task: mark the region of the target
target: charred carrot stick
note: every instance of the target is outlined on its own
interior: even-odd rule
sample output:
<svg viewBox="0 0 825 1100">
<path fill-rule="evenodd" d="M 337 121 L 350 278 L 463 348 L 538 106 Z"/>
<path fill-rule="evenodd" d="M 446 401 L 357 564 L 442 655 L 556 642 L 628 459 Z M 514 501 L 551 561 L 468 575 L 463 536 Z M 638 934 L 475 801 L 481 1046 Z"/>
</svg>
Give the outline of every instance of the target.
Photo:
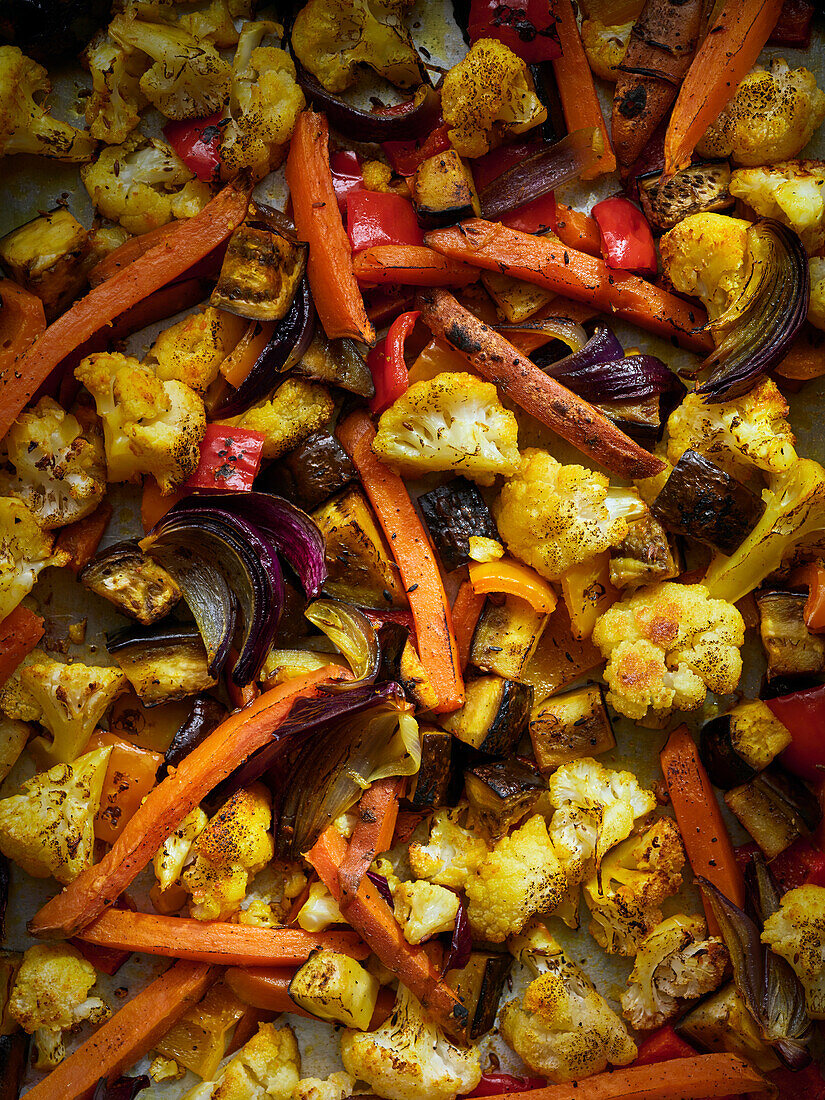
<svg viewBox="0 0 825 1100">
<path fill-rule="evenodd" d="M 480 275 L 478 269 L 456 260 L 452 260 L 425 246 L 389 245 L 377 245 L 363 250 L 354 257 L 353 268 L 356 278 L 362 283 L 375 285 L 386 284 L 414 286 L 463 286 L 477 281 Z"/>
<path fill-rule="evenodd" d="M 513 401 L 591 458 L 612 472 L 631 479 L 652 476 L 665 468 L 661 461 L 633 441 L 595 409 L 538 368 L 503 337 L 470 313 L 446 290 L 434 290 L 419 294 L 421 318 L 436 336 L 442 337 L 457 351 L 466 357 L 477 373 L 498 385 Z"/>
<path fill-rule="evenodd" d="M 307 109 L 299 117 L 292 135 L 286 166 L 286 179 L 289 187 L 297 235 L 309 244 L 307 271 L 315 305 L 328 338 L 349 337 L 371 345 L 375 342 L 375 330 L 368 318 L 354 274 L 351 249 L 338 206 L 329 163 L 328 124 L 325 115 Z"/>
<path fill-rule="evenodd" d="M 0 624 L 0 687 L 4 684 L 25 657 L 34 649 L 44 632 L 44 620 L 39 616 L 21 605 L 8 614 Z"/>
<path fill-rule="evenodd" d="M 741 908 L 745 901 L 744 880 L 712 786 L 687 727 L 683 725 L 674 730 L 660 754 L 662 770 L 690 864 L 694 873 L 709 880 L 731 901 Z M 709 903 L 703 900 L 709 930 L 718 935 L 718 926 Z"/>
<path fill-rule="evenodd" d="M 229 967 L 224 975 L 224 979 L 239 999 L 256 1008 L 299 1015 L 312 1019 L 318 1018 L 305 1009 L 300 1007 L 290 998 L 288 990 L 295 970 L 258 967 Z M 382 988 L 379 992 L 369 1031 L 379 1027 L 392 1012 L 395 1002 L 395 995 L 390 989 Z"/>
<path fill-rule="evenodd" d="M 404 783 L 403 778 L 390 777 L 375 781 L 362 796 L 358 805 L 358 819 L 351 837 L 346 856 L 339 870 L 339 879 L 342 897 L 346 898 L 356 893 L 367 870 L 378 854 L 387 850 L 391 847 L 399 806 L 398 802 Z"/>
<path fill-rule="evenodd" d="M 464 686 L 452 624 L 450 607 L 431 545 L 402 479 L 381 462 L 371 449 L 375 429 L 366 412 L 359 410 L 350 414 L 337 428 L 338 440 L 353 460 L 397 563 L 408 597 L 415 624 L 420 658 L 430 682 L 438 697 L 437 713 L 457 710 L 464 703 Z"/>
<path fill-rule="evenodd" d="M 447 256 L 542 286 L 556 293 L 590 305 L 602 311 L 615 314 L 665 338 L 674 338 L 684 347 L 702 353 L 713 349 L 709 335 L 695 331 L 707 321 L 703 308 L 691 304 L 633 274 L 608 268 L 602 260 L 565 246 L 553 236 L 539 237 L 479 219 L 472 219 L 457 226 L 433 231 L 426 236 L 427 244 Z"/>
<path fill-rule="evenodd" d="M 311 698 L 319 694 L 323 685 L 349 676 L 341 667 L 327 666 L 265 692 L 250 706 L 226 719 L 160 783 L 152 789 L 114 844 L 100 862 L 84 871 L 59 894 L 44 905 L 30 922 L 31 934 L 43 937 L 69 937 L 83 929 L 111 904 L 152 858 L 162 843 L 206 794 L 256 750 L 264 745 L 287 716 L 297 698 Z"/>
<path fill-rule="evenodd" d="M 40 298 L 21 287 L 10 279 L 0 279 L 0 384 L 12 369 L 14 363 L 26 350 L 46 329 L 44 307 Z"/>
<path fill-rule="evenodd" d="M 27 1095 L 33 1100 L 90 1100 L 101 1077 L 112 1082 L 151 1049 L 160 1038 L 185 1011 L 200 1000 L 216 977 L 216 972 L 206 964 L 180 960 L 127 1003 L 85 1042 L 62 1061 L 45 1079 L 34 1085 Z"/>
<path fill-rule="evenodd" d="M 56 540 L 57 549 L 65 551 L 70 556 L 67 565 L 76 575 L 89 562 L 96 552 L 113 512 L 111 504 L 105 499 L 90 515 L 61 529 Z"/>
<path fill-rule="evenodd" d="M 129 238 L 98 262 L 89 272 L 88 281 L 90 286 L 94 287 L 110 278 L 137 260 L 150 249 L 168 238 L 177 229 L 178 221 L 171 221 L 147 232 Z"/>
<path fill-rule="evenodd" d="M 460 668 L 464 670 L 469 660 L 473 637 L 486 600 L 486 596 L 476 593 L 470 580 L 464 580 L 460 586 L 452 608 L 453 629 L 459 652 Z"/>
</svg>

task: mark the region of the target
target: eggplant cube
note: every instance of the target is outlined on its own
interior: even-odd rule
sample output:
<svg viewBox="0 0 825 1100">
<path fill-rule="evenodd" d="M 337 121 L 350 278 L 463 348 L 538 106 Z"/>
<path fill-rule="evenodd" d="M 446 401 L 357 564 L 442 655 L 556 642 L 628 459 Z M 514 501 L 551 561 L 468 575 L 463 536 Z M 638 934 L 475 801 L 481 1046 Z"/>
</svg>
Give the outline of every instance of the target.
<svg viewBox="0 0 825 1100">
<path fill-rule="evenodd" d="M 465 772 L 465 787 L 468 800 L 475 816 L 487 830 L 493 839 L 498 839 L 509 831 L 510 827 L 531 811 L 546 786 L 541 776 L 535 768 L 520 760 L 512 758 L 478 765 Z"/>
<path fill-rule="evenodd" d="M 408 800 L 411 806 L 416 809 L 432 809 L 444 805 L 451 778 L 452 737 L 449 733 L 434 726 L 420 725 L 419 730 L 421 737 L 421 762 L 418 772 L 413 778 Z"/>
<path fill-rule="evenodd" d="M 729 190 L 731 171 L 727 160 L 709 163 L 692 165 L 678 172 L 665 183 L 661 183 L 661 172 L 657 171 L 638 178 L 639 196 L 644 213 L 653 227 L 661 231 L 668 230 L 690 215 L 703 212 L 724 210 L 734 206 L 734 199 Z"/>
<path fill-rule="evenodd" d="M 491 514 L 481 494 L 474 484 L 463 477 L 459 477 L 422 495 L 418 502 L 431 538 L 446 571 L 451 572 L 471 562 L 469 538 L 473 536 L 499 540 L 498 530 Z"/>
<path fill-rule="evenodd" d="M 791 733 L 773 714 L 763 700 L 749 700 L 741 703 L 725 714 L 717 716 L 703 725 L 700 737 L 700 756 L 713 784 L 724 790 L 748 782 L 759 772 L 766 768 L 792 741 Z"/>
<path fill-rule="evenodd" d="M 112 603 L 120 612 L 146 625 L 152 624 L 166 616 L 181 598 L 181 591 L 176 581 L 164 568 L 143 553 L 136 540 L 125 540 L 109 547 L 95 555 L 80 572 L 79 579 L 84 587 Z"/>
<path fill-rule="evenodd" d="M 583 757 L 595 756 L 615 747 L 616 742 L 601 686 L 597 684 L 592 684 L 547 698 L 533 709 L 529 725 L 529 731 L 535 758 L 542 775 L 549 775 L 564 763 Z"/>
<path fill-rule="evenodd" d="M 306 266 L 307 246 L 280 233 L 243 224 L 233 232 L 229 240 L 218 281 L 210 299 L 212 306 L 255 320 L 277 321 L 285 317 L 296 294 Z"/>
<path fill-rule="evenodd" d="M 419 219 L 425 226 L 432 227 L 450 225 L 468 218 L 481 216 L 481 209 L 472 174 L 469 168 L 454 149 L 449 149 L 426 159 L 420 164 L 411 181 L 412 201 Z"/>
<path fill-rule="evenodd" d="M 768 859 L 773 859 L 798 839 L 812 832 L 820 823 L 822 815 L 818 800 L 802 781 L 774 765 L 748 783 L 728 791 L 724 797 L 728 807 L 755 841 Z"/>
<path fill-rule="evenodd" d="M 217 679 L 209 674 L 207 663 L 207 652 L 197 628 L 175 624 L 168 629 L 136 630 L 127 628 L 108 638 L 107 648 L 131 684 L 136 694 L 147 707 L 175 701 L 208 689 L 217 683 Z"/>
<path fill-rule="evenodd" d="M 315 508 L 356 479 L 356 472 L 352 461 L 332 434 L 325 429 L 318 429 L 310 434 L 300 445 L 286 455 L 282 461 L 282 472 L 289 485 L 290 494 L 295 503 L 307 510 Z"/>
<path fill-rule="evenodd" d="M 662 526 L 650 513 L 628 525 L 628 532 L 622 542 L 610 549 L 610 582 L 616 587 L 625 590 L 633 590 L 644 585 L 656 583 L 676 577 L 681 571 L 667 534 Z"/>
<path fill-rule="evenodd" d="M 459 740 L 482 752 L 492 755 L 506 755 L 516 746 L 527 724 L 533 699 L 533 687 L 493 675 L 478 678 L 467 683 L 464 704 L 460 709 L 441 717 L 442 725 Z"/>
<path fill-rule="evenodd" d="M 466 966 L 460 969 L 448 971 L 446 982 L 457 994 L 467 1009 L 469 1025 L 468 1034 L 471 1039 L 475 1039 L 487 1033 L 494 1025 L 502 992 L 513 961 L 510 953 L 497 953 L 482 951 L 473 951 Z"/>
<path fill-rule="evenodd" d="M 770 591 L 757 592 L 756 599 L 760 620 L 760 634 L 767 660 L 767 675 L 769 680 L 779 677 L 791 677 L 822 673 L 825 669 L 825 640 L 822 636 L 811 632 L 804 621 L 804 610 L 808 592 L 780 591 Z"/>
<path fill-rule="evenodd" d="M 488 601 L 474 633 L 470 659 L 476 668 L 513 680 L 520 680 L 540 640 L 549 618 L 548 614 L 535 611 L 526 601 L 518 597 L 508 596 L 503 604 L 497 605 Z"/>
<path fill-rule="evenodd" d="M 85 286 L 87 278 L 88 233 L 67 209 L 59 209 L 35 218 L 7 235 L 0 242 L 0 261 L 10 277 L 42 300 L 47 320 L 51 321 L 68 307 Z"/>
</svg>

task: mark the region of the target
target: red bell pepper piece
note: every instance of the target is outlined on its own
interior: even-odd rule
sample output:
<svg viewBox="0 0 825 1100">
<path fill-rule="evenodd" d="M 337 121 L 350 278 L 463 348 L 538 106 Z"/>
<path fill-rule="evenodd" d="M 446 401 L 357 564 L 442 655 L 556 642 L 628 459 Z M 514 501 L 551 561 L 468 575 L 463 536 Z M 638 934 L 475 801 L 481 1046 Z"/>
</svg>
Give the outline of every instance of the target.
<svg viewBox="0 0 825 1100">
<path fill-rule="evenodd" d="M 556 206 L 554 193 L 550 192 L 531 201 L 513 211 L 502 216 L 500 220 L 505 225 L 511 228 L 530 233 L 537 233 L 554 228 L 556 221 Z"/>
<path fill-rule="evenodd" d="M 782 754 L 782 763 L 789 771 L 810 782 L 820 782 L 825 774 L 825 697 L 825 684 L 766 700 L 767 705 L 776 718 L 786 726 L 794 739 Z"/>
<path fill-rule="evenodd" d="M 222 114 L 218 112 L 206 118 L 168 122 L 163 131 L 165 137 L 176 153 L 190 170 L 202 181 L 211 182 L 217 178 L 220 161 L 219 149 L 220 143 Z"/>
<path fill-rule="evenodd" d="M 420 315 L 420 311 L 411 311 L 401 315 L 393 322 L 385 339 L 378 344 L 369 354 L 367 361 L 375 386 L 375 394 L 370 403 L 370 411 L 374 414 L 380 414 L 405 392 L 409 385 L 408 372 L 404 356 L 404 347 L 406 339 L 412 331 Z"/>
<path fill-rule="evenodd" d="M 656 251 L 650 226 L 641 211 L 629 200 L 620 196 L 615 196 L 596 204 L 591 212 L 599 226 L 602 243 L 602 255 L 607 267 L 644 274 L 655 274 L 657 270 Z"/>
<path fill-rule="evenodd" d="M 390 193 L 363 190 L 350 193 L 347 199 L 347 230 L 354 254 L 375 245 L 423 245 L 423 235 L 411 203 L 401 196 Z"/>
<path fill-rule="evenodd" d="M 493 181 L 537 150 L 539 143 L 532 137 L 517 143 L 501 146 L 472 161 L 472 170 L 475 184 L 479 193 Z"/>
<path fill-rule="evenodd" d="M 411 176 L 423 161 L 447 150 L 450 146 L 448 135 L 449 125 L 442 119 L 423 140 L 399 141 L 390 141 L 382 143 L 382 148 L 395 172 L 404 176 Z"/>
<path fill-rule="evenodd" d="M 356 191 L 364 190 L 361 162 L 360 158 L 356 152 L 351 150 L 340 150 L 330 155 L 330 167 L 333 183 L 341 214 L 346 215 L 348 196 Z"/>
<path fill-rule="evenodd" d="M 637 1058 L 633 1065 L 646 1065 L 669 1061 L 677 1058 L 694 1057 L 697 1051 L 680 1037 L 670 1025 L 664 1025 L 646 1037 L 639 1046 Z"/>
<path fill-rule="evenodd" d="M 214 424 L 209 424 L 201 444 L 199 465 L 184 487 L 188 490 L 250 491 L 260 466 L 265 436 L 260 432 Z"/>
<path fill-rule="evenodd" d="M 825 1100 L 825 1079 L 816 1063 L 812 1062 L 800 1071 L 793 1071 L 783 1068 L 770 1071 L 765 1075 L 778 1089 L 779 1100 Z"/>
<path fill-rule="evenodd" d="M 810 42 L 811 28 L 815 9 L 814 4 L 806 0 L 784 0 L 784 4 L 774 29 L 768 41 L 768 45 L 792 46 L 807 49 Z"/>
<path fill-rule="evenodd" d="M 468 28 L 471 44 L 482 38 L 492 38 L 502 42 L 524 61 L 531 64 L 556 58 L 562 55 L 550 0 L 513 0 L 505 5 L 497 0 L 471 0 Z"/>
<path fill-rule="evenodd" d="M 770 868 L 782 892 L 805 885 L 825 886 L 825 852 L 813 845 L 808 839 L 800 838 L 771 861 Z M 755 842 L 750 842 L 735 849 L 737 860 L 744 871 L 752 855 L 759 850 Z"/>
<path fill-rule="evenodd" d="M 545 1087 L 547 1083 L 545 1078 L 539 1077 L 517 1076 L 501 1072 L 492 1072 L 483 1074 L 478 1086 L 471 1092 L 465 1095 L 469 1098 L 495 1096 L 505 1093 L 516 1093 Z"/>
</svg>

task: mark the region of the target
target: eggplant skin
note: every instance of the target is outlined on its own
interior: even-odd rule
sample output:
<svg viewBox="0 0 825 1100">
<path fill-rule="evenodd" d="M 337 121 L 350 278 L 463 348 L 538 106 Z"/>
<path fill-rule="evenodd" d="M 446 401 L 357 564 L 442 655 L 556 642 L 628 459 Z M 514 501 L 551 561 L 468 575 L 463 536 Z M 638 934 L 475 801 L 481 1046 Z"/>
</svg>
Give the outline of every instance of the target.
<svg viewBox="0 0 825 1100">
<path fill-rule="evenodd" d="M 98 30 L 110 21 L 112 9 L 112 0 L 3 0 L 0 10 L 0 43 L 18 46 L 25 54 L 38 60 L 47 60 L 71 56 L 83 49 Z"/>
</svg>

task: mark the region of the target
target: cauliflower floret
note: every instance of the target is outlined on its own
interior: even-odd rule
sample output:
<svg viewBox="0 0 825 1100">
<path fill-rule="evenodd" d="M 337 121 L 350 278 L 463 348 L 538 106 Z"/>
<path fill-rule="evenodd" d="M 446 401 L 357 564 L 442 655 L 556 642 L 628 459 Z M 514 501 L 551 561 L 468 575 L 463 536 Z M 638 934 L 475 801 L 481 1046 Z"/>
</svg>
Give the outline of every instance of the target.
<svg viewBox="0 0 825 1100">
<path fill-rule="evenodd" d="M 86 104 L 85 119 L 93 137 L 108 144 L 121 144 L 140 122 L 140 112 L 147 101 L 140 88 L 140 79 L 147 67 L 145 55 L 133 53 L 112 41 L 106 34 L 99 34 L 84 51 L 82 60 L 92 76 L 92 93 Z"/>
<path fill-rule="evenodd" d="M 239 36 L 233 21 L 233 14 L 227 0 L 212 0 L 208 7 L 197 11 L 181 15 L 177 21 L 177 25 L 199 41 L 206 40 L 219 49 L 227 49 L 237 44 Z"/>
<path fill-rule="evenodd" d="M 588 18 L 583 21 L 581 28 L 581 36 L 588 62 L 592 71 L 601 78 L 615 83 L 619 75 L 618 67 L 623 61 L 629 44 L 630 36 L 634 23 L 630 22 L 616 25 L 606 25 L 596 18 Z"/>
<path fill-rule="evenodd" d="M 63 566 L 68 559 L 66 552 L 53 550 L 53 536 L 41 528 L 34 513 L 23 501 L 13 497 L 0 497 L 0 622 L 12 611 L 32 589 L 40 572 L 48 566 Z"/>
<path fill-rule="evenodd" d="M 330 925 L 347 923 L 336 901 L 323 883 L 317 882 L 311 885 L 307 899 L 297 915 L 297 921 L 300 927 L 307 931 L 313 932 L 322 931 Z"/>
<path fill-rule="evenodd" d="M 811 284 L 809 305 L 807 318 L 810 323 L 820 330 L 825 330 L 825 258 L 819 257 L 811 257 L 809 261 L 810 279 Z"/>
<path fill-rule="evenodd" d="M 781 899 L 780 908 L 765 921 L 761 939 L 775 953 L 787 960 L 804 986 L 807 1012 L 813 1019 L 825 1019 L 825 886 L 805 885 L 786 892 Z"/>
<path fill-rule="evenodd" d="M 622 1014 L 636 1030 L 647 1030 L 657 1028 L 676 1016 L 687 1001 L 703 996 L 720 986 L 729 965 L 729 955 L 723 942 L 717 937 L 706 938 L 706 927 L 702 917 L 677 914 L 659 923 L 639 945 L 634 965 L 628 980 L 628 988 L 621 994 Z"/>
<path fill-rule="evenodd" d="M 200 807 L 195 807 L 165 841 L 154 856 L 153 866 L 159 889 L 163 892 L 178 883 L 195 841 L 205 828 L 208 822 L 207 816 Z"/>
<path fill-rule="evenodd" d="M 413 994 L 400 985 L 393 1014 L 374 1032 L 344 1031 L 341 1042 L 341 1055 L 345 1070 L 355 1078 L 367 1082 L 374 1093 L 390 1100 L 454 1100 L 457 1095 L 472 1091 L 479 1083 L 481 1076 L 480 1053 L 474 1045 L 463 1049 L 452 1043 L 429 1018 Z"/>
<path fill-rule="evenodd" d="M 454 930 L 459 907 L 459 896 L 451 890 L 425 881 L 401 882 L 393 894 L 395 916 L 402 928 L 406 940 L 412 944 L 418 944 L 440 933 Z"/>
<path fill-rule="evenodd" d="M 292 31 L 292 46 L 300 62 L 331 92 L 343 91 L 353 83 L 360 65 L 366 65 L 399 87 L 410 87 L 420 82 L 419 59 L 404 23 L 404 17 L 412 5 L 412 0 L 310 0 L 296 15 Z"/>
<path fill-rule="evenodd" d="M 27 1033 L 34 1034 L 38 1053 L 35 1065 L 39 1068 L 49 1068 L 58 1064 L 64 1056 L 63 1033 L 86 1021 L 98 1023 L 111 1013 L 105 1002 L 98 997 L 89 995 L 97 977 L 94 967 L 84 959 L 77 949 L 67 944 L 37 944 L 26 950 L 15 978 L 8 1005 L 10 1014 Z"/>
<path fill-rule="evenodd" d="M 334 411 L 334 401 L 325 387 L 296 378 L 290 378 L 283 382 L 270 398 L 231 420 L 220 422 L 264 433 L 263 457 L 267 459 L 277 458 L 295 447 L 314 431 L 328 423 Z"/>
<path fill-rule="evenodd" d="M 567 881 L 541 815 L 536 814 L 508 836 L 501 838 L 487 855 L 474 876 L 467 881 L 468 915 L 473 932 L 478 937 L 494 942 L 503 942 L 507 936 L 520 932 L 534 915 L 550 912 L 560 903 L 567 888 Z"/>
<path fill-rule="evenodd" d="M 814 74 L 803 68 L 791 70 L 783 59 L 773 59 L 770 70 L 757 65 L 743 79 L 735 95 L 697 144 L 697 153 L 712 158 L 731 157 L 738 165 L 755 166 L 775 163 L 795 157 L 809 141 L 825 118 L 825 94 L 818 88 Z"/>
<path fill-rule="evenodd" d="M 747 221 L 711 212 L 706 212 L 687 216 L 659 239 L 664 276 L 678 293 L 700 298 L 712 321 L 719 318 L 739 296 L 745 284 L 747 253 Z"/>
<path fill-rule="evenodd" d="M 299 1082 L 301 1067 L 301 1057 L 294 1033 L 289 1026 L 277 1028 L 272 1023 L 260 1023 L 256 1033 L 234 1056 L 217 1079 L 203 1083 L 187 1094 L 187 1100 L 293 1100 Z"/>
<path fill-rule="evenodd" d="M 220 364 L 232 348 L 231 335 L 220 311 L 211 306 L 207 306 L 160 332 L 142 364 L 153 371 L 163 381 L 177 380 L 202 395 L 217 376 Z"/>
<path fill-rule="evenodd" d="M 627 1065 L 636 1057 L 637 1049 L 625 1026 L 581 970 L 566 957 L 561 947 L 544 928 L 534 930 L 516 947 L 523 947 L 529 956 L 524 962 L 541 973 L 527 988 L 522 1000 L 512 1000 L 504 1005 L 500 1019 L 500 1030 L 503 1037 L 533 1072 L 544 1075 L 555 1083 L 580 1079 L 605 1070 L 608 1065 Z"/>
<path fill-rule="evenodd" d="M 526 64 L 501 42 L 483 37 L 475 42 L 465 57 L 448 71 L 442 84 L 442 113 L 445 121 L 451 128 L 447 134 L 452 145 L 461 156 L 472 158 L 479 157 L 500 144 L 506 135 L 524 133 L 543 123 L 548 113 L 535 93 Z"/>
<path fill-rule="evenodd" d="M 576 465 L 562 465 L 547 452 L 528 448 L 522 453 L 520 469 L 503 487 L 494 510 L 499 531 L 510 551 L 549 580 L 559 581 L 572 567 L 590 561 L 612 545 L 618 545 L 628 533 L 628 520 L 644 515 L 645 507 L 634 490 L 610 488 L 607 476 Z"/>
<path fill-rule="evenodd" d="M 2 490 L 23 500 L 35 515 L 41 527 L 51 529 L 77 521 L 90 514 L 102 500 L 106 491 L 106 473 L 102 437 L 96 425 L 84 429 L 76 418 L 49 397 L 43 397 L 36 405 L 23 412 L 9 430 L 5 438 L 8 460 L 14 471 L 0 479 Z"/>
<path fill-rule="evenodd" d="M 569 883 L 580 883 L 593 859 L 597 868 L 608 850 L 629 836 L 636 822 L 651 812 L 656 806 L 655 794 L 641 787 L 633 773 L 615 771 L 607 768 L 593 758 L 584 758 L 561 765 L 548 779 L 548 800 L 554 811 L 547 830 Z"/>
<path fill-rule="evenodd" d="M 408 854 L 411 869 L 416 878 L 425 879 L 443 886 L 461 889 L 465 887 L 469 877 L 475 874 L 488 853 L 486 842 L 459 823 L 466 807 L 460 806 L 455 808 L 445 808 L 436 810 L 433 816 L 429 837 L 426 844 L 414 842 L 409 845 Z"/>
<path fill-rule="evenodd" d="M 685 853 L 678 827 L 670 818 L 661 818 L 640 837 L 631 837 L 615 847 L 603 859 L 597 875 L 584 883 L 584 893 L 592 918 L 588 930 L 607 953 L 631 956 L 636 954 L 640 940 L 649 934 L 663 918 L 659 907 L 666 898 L 678 891 L 682 882 L 680 871 L 684 865 Z"/>
<path fill-rule="evenodd" d="M 91 392 L 104 425 L 104 438 L 109 480 L 115 482 L 135 480 L 142 474 L 153 474 L 163 493 L 170 493 L 181 486 L 196 469 L 199 458 L 199 446 L 207 427 L 202 399 L 191 389 L 178 380 L 162 381 L 135 359 L 119 353 L 100 353 L 85 358 L 75 370 L 75 376 Z"/>
<path fill-rule="evenodd" d="M 226 920 L 239 910 L 250 881 L 272 858 L 275 846 L 269 831 L 272 819 L 271 798 L 264 784 L 256 783 L 232 796 L 209 822 L 194 842 L 191 851 L 195 860 L 182 874 L 181 883 L 191 896 L 190 915 L 199 920 Z"/>
<path fill-rule="evenodd" d="M 688 394 L 668 419 L 667 458 L 674 466 L 688 449 L 700 452 L 735 477 L 746 478 L 754 468 L 773 473 L 787 470 L 797 462 L 794 434 L 786 418 L 789 410 L 786 401 L 772 379 L 763 377 L 750 392 L 732 400 L 709 404 L 693 393 Z"/>
<path fill-rule="evenodd" d="M 291 1100 L 346 1100 L 353 1095 L 355 1081 L 348 1073 L 336 1072 L 325 1079 L 313 1078 L 306 1078 L 300 1081 L 294 1090 Z"/>
<path fill-rule="evenodd" d="M 378 430 L 372 445 L 374 451 L 388 464 L 410 477 L 438 471 L 451 471 L 468 476 L 482 485 L 492 485 L 497 474 L 510 475 L 518 468 L 519 460 L 517 441 L 518 427 L 516 417 L 499 402 L 496 387 L 469 374 L 446 372 L 428 380 L 415 383 L 381 415 Z"/>
<path fill-rule="evenodd" d="M 94 151 L 95 142 L 92 136 L 50 116 L 42 103 L 51 89 L 46 69 L 26 56 L 16 47 L 4 44 L 0 49 L 0 155 L 23 153 L 37 154 L 68 162 L 80 162 L 88 160 Z"/>
<path fill-rule="evenodd" d="M 294 901 L 306 888 L 307 877 L 296 864 L 283 861 L 275 861 L 261 871 L 256 877 L 242 904 L 241 911 L 238 915 L 238 923 L 260 927 L 282 927 Z"/>
<path fill-rule="evenodd" d="M 666 582 L 642 590 L 612 606 L 597 622 L 593 632 L 593 641 L 608 660 L 604 675 L 609 687 L 607 699 L 618 712 L 636 720 L 644 718 L 650 711 L 689 710 L 702 706 L 708 689 L 718 694 L 732 693 L 738 682 L 743 666 L 739 649 L 744 643 L 744 622 L 738 610 L 724 600 L 711 599 L 705 586 Z"/>
<path fill-rule="evenodd" d="M 86 754 L 70 764 L 57 764 L 47 772 L 38 774 L 22 785 L 21 793 L 0 801 L 0 850 L 33 877 L 42 878 L 52 876 L 65 885 L 93 863 L 94 830 L 93 824 L 99 805 L 111 747 L 106 747 Z"/>
<path fill-rule="evenodd" d="M 197 180 L 176 154 L 162 142 L 132 134 L 123 143 L 103 148 L 95 161 L 81 168 L 81 178 L 94 205 L 103 216 L 117 222 L 131 234 L 146 233 L 173 220 L 191 217 L 199 213 L 212 196 L 208 184 Z"/>
<path fill-rule="evenodd" d="M 822 223 L 825 212 L 825 162 L 816 160 L 792 160 L 767 167 L 737 169 L 732 173 L 729 188 L 731 194 L 743 201 L 759 215 L 775 219 L 795 230 L 809 254 L 820 250 L 825 242 L 825 228 Z"/>
</svg>

